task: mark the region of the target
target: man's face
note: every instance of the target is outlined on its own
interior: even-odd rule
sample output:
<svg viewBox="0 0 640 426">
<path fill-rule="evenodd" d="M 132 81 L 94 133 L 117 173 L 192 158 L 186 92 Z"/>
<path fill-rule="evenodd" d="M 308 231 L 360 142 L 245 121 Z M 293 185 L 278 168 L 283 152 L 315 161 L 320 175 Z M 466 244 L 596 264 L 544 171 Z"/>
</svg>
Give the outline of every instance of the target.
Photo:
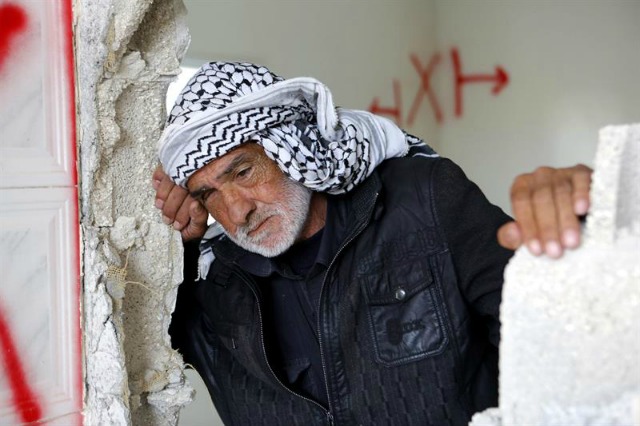
<svg viewBox="0 0 640 426">
<path fill-rule="evenodd" d="M 299 237 L 304 229 L 309 210 L 312 192 L 307 188 L 287 178 L 273 161 L 268 158 L 261 147 L 254 143 L 247 143 L 208 164 L 196 172 L 187 182 L 187 186 L 192 196 L 201 202 L 216 221 L 221 224 L 230 238 L 237 244 L 247 250 L 269 257 L 277 256 L 287 250 Z"/>
</svg>

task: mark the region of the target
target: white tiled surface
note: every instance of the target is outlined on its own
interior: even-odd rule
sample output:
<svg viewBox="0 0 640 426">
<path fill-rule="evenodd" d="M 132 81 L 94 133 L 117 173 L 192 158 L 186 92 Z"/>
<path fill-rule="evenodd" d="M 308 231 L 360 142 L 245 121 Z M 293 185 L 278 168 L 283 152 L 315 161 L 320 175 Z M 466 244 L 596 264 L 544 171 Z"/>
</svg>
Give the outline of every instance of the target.
<svg viewBox="0 0 640 426">
<path fill-rule="evenodd" d="M 40 411 L 39 419 L 48 425 L 74 425 L 82 423 L 82 378 L 80 333 L 78 220 L 77 215 L 77 190 L 75 186 L 75 143 L 73 139 L 72 84 L 68 74 L 63 8 L 66 1 L 14 0 L 10 3 L 0 0 L 0 7 L 10 4 L 22 11 L 26 17 L 25 30 L 11 37 L 8 53 L 0 65 L 0 321 L 0 414 L 0 426 L 22 424 L 21 407 L 34 400 Z M 22 370 L 25 377 L 11 385 L 9 375 Z M 34 399 L 26 398 L 25 387 L 29 389 Z M 15 345 L 10 354 L 9 340 Z"/>
<path fill-rule="evenodd" d="M 0 187 L 68 186 L 73 184 L 74 151 L 76 146 L 68 141 L 72 122 L 68 120 L 71 84 L 66 77 L 66 62 L 64 53 L 64 35 L 60 30 L 61 21 L 60 8 L 62 1 L 20 0 L 13 3 L 25 11 L 27 18 L 26 31 L 10 38 L 10 49 L 0 71 Z"/>
<path fill-rule="evenodd" d="M 14 339 L 27 380 L 38 398 L 45 418 L 75 411 L 81 399 L 78 372 L 74 366 L 79 365 L 78 326 L 79 307 L 75 302 L 78 298 L 77 276 L 72 273 L 77 269 L 73 228 L 76 227 L 75 204 L 76 190 L 72 188 L 20 189 L 0 190 L 0 270 L 0 303 Z M 0 425 L 12 418 L 13 406 L 7 403 L 12 397 L 4 375 L 0 374 Z"/>
</svg>

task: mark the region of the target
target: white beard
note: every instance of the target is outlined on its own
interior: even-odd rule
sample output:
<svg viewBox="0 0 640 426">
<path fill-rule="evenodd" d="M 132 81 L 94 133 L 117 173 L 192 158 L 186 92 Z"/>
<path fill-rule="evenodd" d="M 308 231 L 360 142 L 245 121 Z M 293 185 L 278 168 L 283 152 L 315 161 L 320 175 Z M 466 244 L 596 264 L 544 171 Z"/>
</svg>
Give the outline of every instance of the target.
<svg viewBox="0 0 640 426">
<path fill-rule="evenodd" d="M 244 249 L 261 255 L 265 257 L 275 257 L 285 252 L 294 244 L 302 232 L 308 216 L 312 190 L 295 181 L 286 178 L 284 190 L 287 196 L 282 198 L 286 201 L 286 205 L 281 202 L 268 206 L 262 210 L 258 209 L 252 213 L 247 224 L 236 228 L 235 235 L 227 234 L 232 241 Z M 266 229 L 250 236 L 248 234 L 259 226 L 266 218 L 272 218 L 268 221 L 277 220 L 281 221 L 275 229 L 273 224 L 266 223 Z"/>
</svg>

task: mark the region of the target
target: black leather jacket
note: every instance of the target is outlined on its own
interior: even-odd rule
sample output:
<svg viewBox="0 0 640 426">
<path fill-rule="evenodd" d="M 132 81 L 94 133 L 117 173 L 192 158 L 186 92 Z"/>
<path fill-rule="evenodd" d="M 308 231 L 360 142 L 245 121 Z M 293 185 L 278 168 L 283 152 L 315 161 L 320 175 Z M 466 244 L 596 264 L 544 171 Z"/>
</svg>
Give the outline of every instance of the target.
<svg viewBox="0 0 640 426">
<path fill-rule="evenodd" d="M 499 208 L 492 206 L 456 165 L 446 159 L 417 157 L 387 160 L 363 184 L 342 199 L 349 213 L 349 234 L 329 266 L 321 293 L 318 329 L 329 404 L 325 406 L 293 392 L 278 379 L 266 359 L 260 290 L 251 276 L 237 268 L 236 261 L 243 251 L 224 238 L 213 246 L 216 259 L 205 282 L 186 282 L 181 287 L 171 328 L 172 342 L 203 377 L 222 420 L 229 425 L 333 424 L 346 425 L 466 425 L 473 413 L 497 404 L 497 346 L 499 338 L 498 314 L 503 269 L 512 253 L 497 246 L 496 229 L 509 218 Z"/>
</svg>

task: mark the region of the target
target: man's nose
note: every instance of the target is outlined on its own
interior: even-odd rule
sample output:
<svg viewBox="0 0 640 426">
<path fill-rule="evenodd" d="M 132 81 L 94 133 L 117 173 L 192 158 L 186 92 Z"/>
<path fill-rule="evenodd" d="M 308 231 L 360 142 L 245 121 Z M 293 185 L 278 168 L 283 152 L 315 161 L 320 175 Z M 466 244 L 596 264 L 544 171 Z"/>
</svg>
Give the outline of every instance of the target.
<svg viewBox="0 0 640 426">
<path fill-rule="evenodd" d="M 228 188 L 225 192 L 225 203 L 227 207 L 229 218 L 235 226 L 240 226 L 244 225 L 248 222 L 250 214 L 255 210 L 256 206 L 253 200 L 242 189 Z"/>
</svg>

